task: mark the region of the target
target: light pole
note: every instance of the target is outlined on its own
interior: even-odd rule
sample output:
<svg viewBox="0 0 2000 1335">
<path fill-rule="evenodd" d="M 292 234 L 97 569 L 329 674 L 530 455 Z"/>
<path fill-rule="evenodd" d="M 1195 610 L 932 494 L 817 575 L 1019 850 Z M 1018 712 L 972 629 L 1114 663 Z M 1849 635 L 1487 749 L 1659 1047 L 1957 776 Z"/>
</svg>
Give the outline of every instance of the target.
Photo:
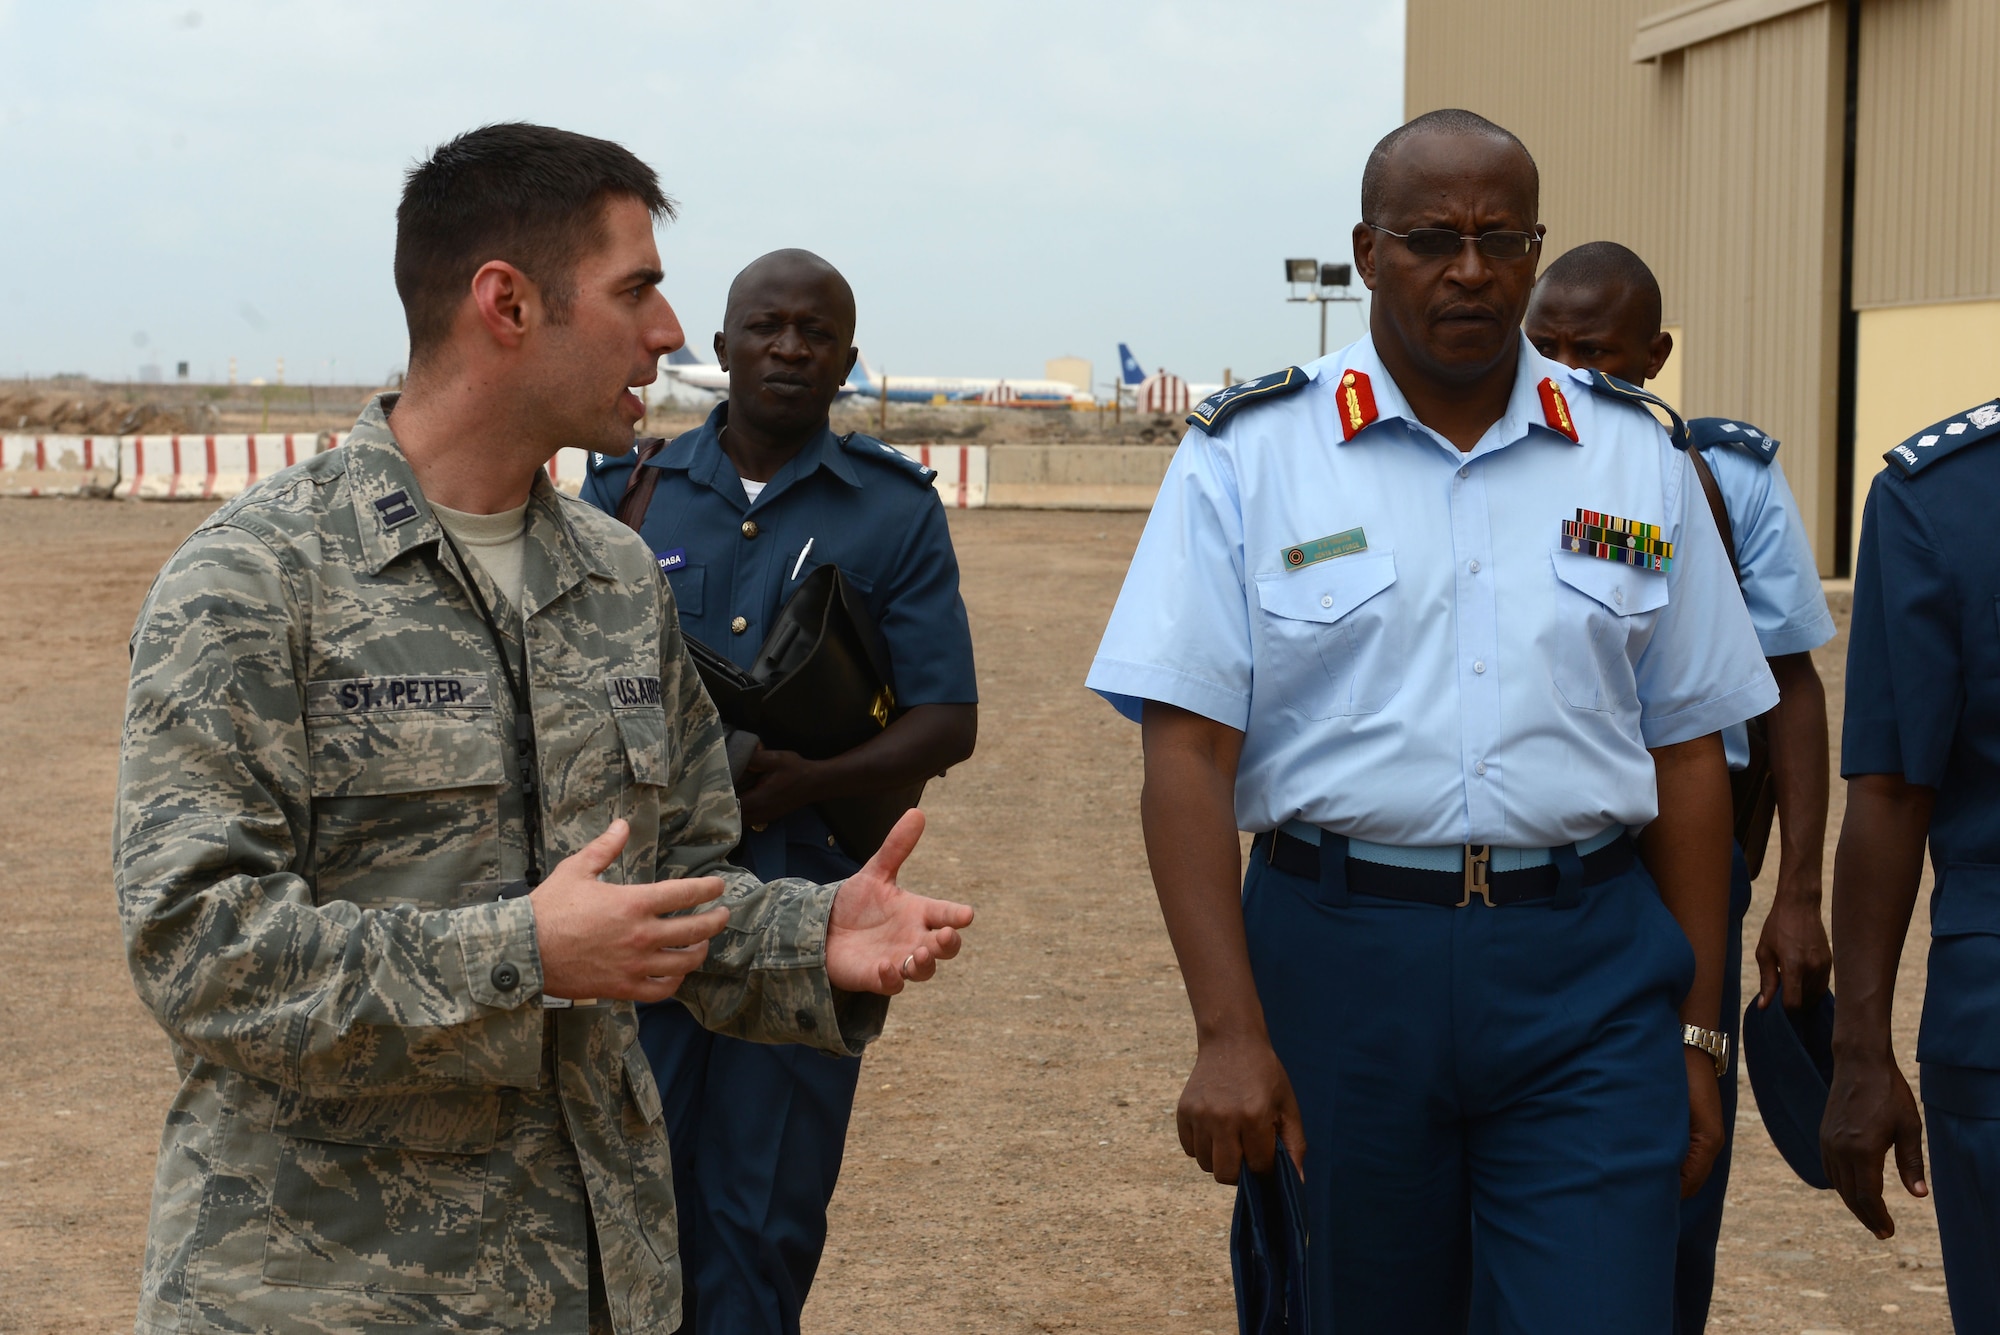
<svg viewBox="0 0 2000 1335">
<path fill-rule="evenodd" d="M 1326 307 L 1329 302 L 1360 304 L 1362 297 L 1350 293 L 1351 265 L 1342 263 L 1321 264 L 1314 259 L 1286 259 L 1286 280 L 1291 289 L 1287 302 L 1309 302 L 1318 304 L 1320 329 L 1319 354 L 1323 358 L 1327 352 L 1327 326 Z"/>
</svg>

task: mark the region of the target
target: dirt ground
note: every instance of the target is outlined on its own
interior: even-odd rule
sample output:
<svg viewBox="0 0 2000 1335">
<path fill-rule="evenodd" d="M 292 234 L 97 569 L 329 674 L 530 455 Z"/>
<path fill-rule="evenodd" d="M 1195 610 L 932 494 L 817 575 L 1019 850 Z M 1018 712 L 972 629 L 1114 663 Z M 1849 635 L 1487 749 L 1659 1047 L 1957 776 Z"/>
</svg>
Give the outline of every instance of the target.
<svg viewBox="0 0 2000 1335">
<path fill-rule="evenodd" d="M 825 1262 L 805 1320 L 820 1335 L 916 1328 L 958 1332 L 1228 1332 L 1234 1324 L 1225 1245 L 1232 1193 L 1206 1180 L 1178 1149 L 1171 1112 L 1194 1051 L 1185 998 L 1150 889 L 1137 825 L 1138 735 L 1080 684 L 1143 520 L 1135 514 L 974 512 L 953 515 L 978 651 L 983 707 L 979 753 L 927 795 L 932 830 L 908 870 L 911 885 L 974 901 L 981 914 L 962 959 L 939 981 L 898 1002 L 866 1066 Z M 8 999 L 0 1056 L 0 1333 L 130 1330 L 157 1136 L 174 1081 L 163 1037 L 135 1000 L 124 968 L 106 864 L 128 630 L 151 576 L 204 507 L 0 499 L 0 972 Z M 1932 1211 L 1896 1193 L 1897 1238 L 1878 1244 L 1827 1194 L 1800 1185 L 1766 1140 L 1745 1081 L 1712 1330 L 1803 1333 L 1949 1330 Z M 1899 1050 L 1909 1058 L 1924 976 L 1921 930 L 1907 949 L 1898 998 Z M 1820 653 L 1837 717 L 1843 640 Z M 1766 877 L 1752 922 L 1769 902 Z"/>
</svg>

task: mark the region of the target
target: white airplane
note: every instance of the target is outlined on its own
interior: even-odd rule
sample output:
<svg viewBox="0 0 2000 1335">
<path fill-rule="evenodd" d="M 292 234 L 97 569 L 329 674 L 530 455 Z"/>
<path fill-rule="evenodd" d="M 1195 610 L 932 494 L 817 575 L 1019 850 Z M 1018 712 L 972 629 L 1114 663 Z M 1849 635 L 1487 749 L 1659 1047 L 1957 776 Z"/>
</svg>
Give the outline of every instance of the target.
<svg viewBox="0 0 2000 1335">
<path fill-rule="evenodd" d="M 910 403 L 973 402 L 995 393 L 1010 392 L 1013 403 L 1034 407 L 1066 407 L 1075 402 L 1095 402 L 1090 395 L 1067 382 L 1057 380 L 967 377 L 917 377 L 892 374 L 886 377 L 888 401 Z M 883 380 L 861 355 L 848 382 L 857 394 L 881 399 Z"/>
<path fill-rule="evenodd" d="M 1127 344 L 1119 343 L 1121 374 L 1121 392 L 1135 396 L 1139 386 L 1146 378 L 1142 365 L 1131 352 Z M 1190 381 L 1187 386 L 1191 402 L 1198 402 L 1226 387 L 1219 383 L 1208 383 L 1198 384 Z"/>
<path fill-rule="evenodd" d="M 690 349 L 684 346 L 668 355 L 661 367 L 663 388 L 667 397 L 689 397 L 705 403 L 726 397 L 729 390 L 729 374 L 716 364 L 702 362 Z M 836 400 L 847 398 L 856 392 L 851 382 L 842 385 L 836 396 Z M 681 391 L 693 391 L 684 396 Z"/>
</svg>

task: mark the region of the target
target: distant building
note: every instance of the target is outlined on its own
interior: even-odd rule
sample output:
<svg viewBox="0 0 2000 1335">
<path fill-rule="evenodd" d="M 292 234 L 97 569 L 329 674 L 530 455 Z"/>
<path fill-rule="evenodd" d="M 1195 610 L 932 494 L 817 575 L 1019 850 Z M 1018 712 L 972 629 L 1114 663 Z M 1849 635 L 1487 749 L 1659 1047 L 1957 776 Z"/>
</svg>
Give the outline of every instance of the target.
<svg viewBox="0 0 2000 1335">
<path fill-rule="evenodd" d="M 1657 388 L 1691 414 L 1741 415 L 1784 440 L 1783 461 L 1826 574 L 1847 573 L 1865 491 L 1885 451 L 1925 425 L 2000 392 L 2000 97 L 2000 0 L 1863 3 L 1851 0 L 1407 0 L 1406 113 L 1459 105 L 1490 117 L 1522 136 L 1542 167 L 1542 219 L 1550 228 L 1544 263 L 1585 240 L 1619 240 L 1639 252 L 1660 276 L 1677 350 Z"/>
<path fill-rule="evenodd" d="M 1069 356 L 1049 359 L 1045 364 L 1045 379 L 1066 383 L 1086 394 L 1092 393 L 1093 364 L 1090 360 Z"/>
</svg>

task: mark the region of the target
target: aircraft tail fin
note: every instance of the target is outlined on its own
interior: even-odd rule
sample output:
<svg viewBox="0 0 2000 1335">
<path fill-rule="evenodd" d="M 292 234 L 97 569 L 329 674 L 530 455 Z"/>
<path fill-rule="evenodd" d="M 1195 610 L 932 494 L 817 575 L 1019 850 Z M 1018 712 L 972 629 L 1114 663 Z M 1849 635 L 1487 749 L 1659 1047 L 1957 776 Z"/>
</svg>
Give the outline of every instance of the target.
<svg viewBox="0 0 2000 1335">
<path fill-rule="evenodd" d="M 702 364 L 692 350 L 684 345 L 668 354 L 666 360 L 669 365 L 698 365 Z"/>
<path fill-rule="evenodd" d="M 1122 383 L 1127 386 L 1138 386 L 1145 378 L 1143 368 L 1125 343 L 1118 344 L 1120 359 Z"/>
<path fill-rule="evenodd" d="M 873 394 L 877 378 L 865 355 L 857 350 L 855 364 L 848 377 L 847 383 L 854 386 L 859 392 Z"/>
</svg>

